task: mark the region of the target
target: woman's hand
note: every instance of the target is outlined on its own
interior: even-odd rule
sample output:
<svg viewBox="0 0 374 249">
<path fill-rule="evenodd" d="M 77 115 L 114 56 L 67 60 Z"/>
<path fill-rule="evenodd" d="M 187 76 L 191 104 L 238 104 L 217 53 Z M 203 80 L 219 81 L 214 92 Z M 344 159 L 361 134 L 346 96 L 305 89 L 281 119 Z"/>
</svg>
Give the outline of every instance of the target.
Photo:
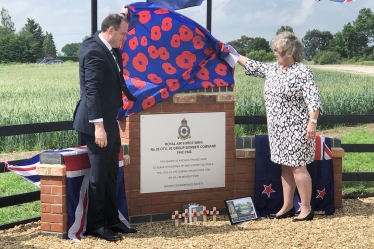
<svg viewBox="0 0 374 249">
<path fill-rule="evenodd" d="M 310 121 L 309 120 L 307 127 L 307 133 L 306 137 L 308 141 L 315 138 L 316 134 L 316 128 L 317 124 Z"/>
</svg>

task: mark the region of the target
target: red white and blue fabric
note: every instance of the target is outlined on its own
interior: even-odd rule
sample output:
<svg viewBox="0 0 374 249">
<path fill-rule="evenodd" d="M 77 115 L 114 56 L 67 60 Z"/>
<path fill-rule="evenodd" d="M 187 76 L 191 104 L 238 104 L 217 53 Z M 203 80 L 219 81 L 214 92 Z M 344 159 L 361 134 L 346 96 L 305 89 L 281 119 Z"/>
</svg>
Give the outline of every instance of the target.
<svg viewBox="0 0 374 249">
<path fill-rule="evenodd" d="M 61 150 L 46 151 L 43 153 L 55 153 L 62 154 L 63 156 L 66 168 L 66 180 L 67 202 L 68 222 L 67 233 L 69 238 L 75 240 L 81 240 L 86 229 L 88 197 L 88 188 L 90 173 L 90 166 L 87 151 L 87 147 L 83 146 L 76 148 L 72 148 Z M 122 150 L 121 150 L 118 157 L 119 163 L 119 172 L 117 180 L 117 190 L 116 199 L 118 210 L 118 214 L 119 218 L 126 226 L 130 227 L 129 220 L 128 209 L 125 191 L 123 159 Z M 29 181 L 38 186 L 40 182 L 40 176 L 36 174 L 36 165 L 40 164 L 39 158 L 39 154 L 16 166 L 8 166 L 9 169 Z"/>
<path fill-rule="evenodd" d="M 148 3 L 152 3 L 165 7 L 169 9 L 176 10 L 182 9 L 195 6 L 198 6 L 202 4 L 203 0 L 147 0 Z"/>
<path fill-rule="evenodd" d="M 208 30 L 187 17 L 172 10 L 153 4 L 141 2 L 128 5 L 130 27 L 134 27 L 128 33 L 125 43 L 120 46 L 123 63 L 123 75 L 128 88 L 139 101 L 130 101 L 123 95 L 123 106 L 119 111 L 118 116 L 128 116 L 146 109 L 171 97 L 176 93 L 186 91 L 227 86 L 234 87 L 234 70 L 224 59 L 230 55 L 229 46 L 215 39 Z"/>
<path fill-rule="evenodd" d="M 260 217 L 279 212 L 283 204 L 283 197 L 281 177 L 281 168 L 279 164 L 273 163 L 270 159 L 270 149 L 267 135 L 256 135 L 255 138 L 256 153 L 255 166 L 255 185 L 254 204 L 257 212 Z M 316 148 L 315 159 L 312 163 L 307 165 L 308 171 L 312 179 L 312 195 L 311 205 L 314 211 L 322 211 L 327 215 L 334 214 L 335 210 L 334 203 L 334 190 L 333 167 L 330 140 L 320 135 L 316 135 Z M 299 213 L 301 206 L 300 198 L 296 190 L 294 198 L 294 204 L 295 208 Z"/>
</svg>

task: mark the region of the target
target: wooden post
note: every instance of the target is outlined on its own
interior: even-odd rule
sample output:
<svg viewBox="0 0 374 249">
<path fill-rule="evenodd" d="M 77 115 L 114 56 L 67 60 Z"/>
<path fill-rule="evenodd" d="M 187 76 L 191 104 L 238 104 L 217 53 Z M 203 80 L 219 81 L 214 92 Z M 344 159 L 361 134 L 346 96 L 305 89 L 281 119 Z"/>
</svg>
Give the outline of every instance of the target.
<svg viewBox="0 0 374 249">
<path fill-rule="evenodd" d="M 179 220 L 181 217 L 180 213 L 179 215 L 178 212 L 179 211 L 175 211 L 173 215 L 172 213 L 172 220 L 173 218 L 175 222 L 175 226 L 178 226 L 179 224 Z"/>
<path fill-rule="evenodd" d="M 213 221 L 216 222 L 216 217 L 219 213 L 220 212 L 216 210 L 216 206 L 215 208 L 214 206 L 212 211 L 210 211 L 210 213 L 213 217 Z"/>
<path fill-rule="evenodd" d="M 188 211 L 188 209 L 185 209 L 185 211 L 182 215 L 184 218 L 184 223 L 187 224 L 188 222 L 188 221 L 190 214 Z"/>
<path fill-rule="evenodd" d="M 209 213 L 210 212 L 206 210 L 206 206 L 203 206 L 203 210 L 201 211 L 200 212 L 201 215 L 203 215 L 203 222 L 207 222 L 207 216 Z"/>
<path fill-rule="evenodd" d="M 197 222 L 197 220 L 198 222 L 197 217 L 200 216 L 200 213 L 195 210 L 197 209 L 193 209 L 193 214 L 192 212 L 193 218 L 193 222 Z"/>
</svg>

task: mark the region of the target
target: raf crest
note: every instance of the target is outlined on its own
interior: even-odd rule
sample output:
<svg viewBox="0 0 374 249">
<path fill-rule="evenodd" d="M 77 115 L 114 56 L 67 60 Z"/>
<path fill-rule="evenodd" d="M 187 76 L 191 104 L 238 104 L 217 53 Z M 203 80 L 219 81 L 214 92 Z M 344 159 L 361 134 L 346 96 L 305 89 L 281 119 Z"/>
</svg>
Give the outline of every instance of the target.
<svg viewBox="0 0 374 249">
<path fill-rule="evenodd" d="M 182 119 L 181 124 L 178 130 L 178 135 L 179 133 L 178 139 L 187 140 L 185 139 L 191 138 L 190 133 L 190 129 L 188 125 L 187 126 L 187 121 L 184 117 L 183 120 Z"/>
</svg>

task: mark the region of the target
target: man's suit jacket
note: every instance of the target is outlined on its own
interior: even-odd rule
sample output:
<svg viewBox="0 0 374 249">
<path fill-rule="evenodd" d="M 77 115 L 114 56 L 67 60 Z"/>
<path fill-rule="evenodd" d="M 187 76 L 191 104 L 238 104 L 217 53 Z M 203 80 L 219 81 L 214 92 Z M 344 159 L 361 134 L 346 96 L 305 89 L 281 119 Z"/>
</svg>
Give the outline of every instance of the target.
<svg viewBox="0 0 374 249">
<path fill-rule="evenodd" d="M 124 81 L 123 76 L 122 60 L 118 48 L 112 48 L 117 56 L 117 60 L 120 68 L 120 72 L 111 53 L 105 45 L 100 39 L 97 32 L 94 36 L 89 38 L 82 43 L 80 51 L 79 62 L 80 88 L 80 99 L 77 104 L 74 114 L 74 119 L 73 126 L 76 131 L 94 136 L 95 131 L 94 124 L 88 121 L 103 118 L 104 123 L 104 127 L 115 120 L 118 110 L 122 105 L 122 90 L 129 100 L 135 101 L 136 99 L 129 91 Z"/>
</svg>

